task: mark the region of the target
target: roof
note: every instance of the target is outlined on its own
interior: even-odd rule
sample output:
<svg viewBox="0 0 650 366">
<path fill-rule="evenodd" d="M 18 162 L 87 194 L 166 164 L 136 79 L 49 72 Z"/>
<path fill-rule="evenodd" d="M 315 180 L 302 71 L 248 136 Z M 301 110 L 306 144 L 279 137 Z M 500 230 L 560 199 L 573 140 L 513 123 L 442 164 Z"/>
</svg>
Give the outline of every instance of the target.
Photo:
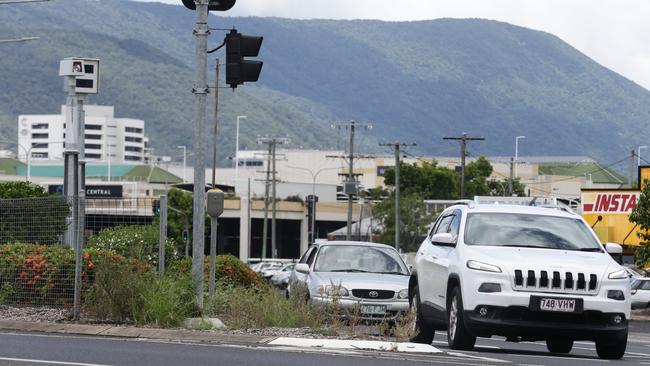
<svg viewBox="0 0 650 366">
<path fill-rule="evenodd" d="M 622 184 L 628 181 L 627 179 L 610 168 L 600 166 L 597 162 L 581 162 L 579 163 L 540 163 L 538 171 L 539 175 L 549 175 L 573 177 L 583 177 L 591 175 L 591 181 L 595 183 Z"/>
<path fill-rule="evenodd" d="M 367 246 L 380 247 L 393 248 L 393 247 L 385 244 L 360 241 L 349 241 L 342 240 L 338 241 L 329 241 L 317 242 L 311 245 L 320 246 L 330 245 L 339 246 Z"/>
<path fill-rule="evenodd" d="M 8 158 L 0 158 L 0 174 L 12 175 L 25 175 L 24 173 L 18 174 L 18 170 L 19 171 L 24 168 L 25 164 L 16 159 Z"/>
<path fill-rule="evenodd" d="M 466 210 L 473 213 L 507 213 L 524 214 L 541 215 L 562 217 L 571 218 L 577 218 L 579 215 L 553 207 L 524 206 L 520 205 L 498 204 L 479 204 L 472 206 L 464 205 L 460 205 L 449 207 L 456 209 Z"/>
<path fill-rule="evenodd" d="M 144 165 L 131 165 L 119 164 L 110 166 L 110 175 L 112 179 L 124 181 L 143 181 L 151 183 L 155 183 L 172 184 L 181 183 L 182 179 L 171 173 L 156 166 Z M 31 176 L 42 177 L 63 178 L 64 174 L 64 169 L 63 165 L 38 165 L 32 164 L 30 168 L 31 170 Z M 108 176 L 108 165 L 86 164 L 86 178 L 100 178 Z M 26 175 L 26 165 L 19 162 L 18 163 L 22 165 L 18 165 L 14 172 L 6 174 Z M 2 170 L 2 160 L 14 160 L 12 159 L 0 159 L 0 170 Z"/>
</svg>

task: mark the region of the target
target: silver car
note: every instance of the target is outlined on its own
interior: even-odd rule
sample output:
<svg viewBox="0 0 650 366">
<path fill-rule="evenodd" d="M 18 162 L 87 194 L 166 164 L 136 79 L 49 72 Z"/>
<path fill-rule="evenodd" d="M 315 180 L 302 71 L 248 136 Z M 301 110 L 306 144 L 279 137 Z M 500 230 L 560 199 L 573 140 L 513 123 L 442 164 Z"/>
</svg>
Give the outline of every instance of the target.
<svg viewBox="0 0 650 366">
<path fill-rule="evenodd" d="M 409 308 L 408 293 L 409 271 L 398 253 L 393 247 L 382 244 L 350 241 L 328 241 L 312 245 L 302 257 L 291 273 L 288 290 L 289 296 L 306 296 L 313 302 L 326 304 L 336 302 L 344 309 L 348 310 L 358 306 L 360 319 L 393 319 Z"/>
</svg>

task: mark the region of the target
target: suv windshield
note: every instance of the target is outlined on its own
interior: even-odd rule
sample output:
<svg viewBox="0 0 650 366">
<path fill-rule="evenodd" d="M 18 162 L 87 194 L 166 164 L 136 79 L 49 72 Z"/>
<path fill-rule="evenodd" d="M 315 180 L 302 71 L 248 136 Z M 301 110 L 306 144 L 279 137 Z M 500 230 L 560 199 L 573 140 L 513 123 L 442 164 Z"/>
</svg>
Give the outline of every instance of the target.
<svg viewBox="0 0 650 366">
<path fill-rule="evenodd" d="M 328 245 L 321 248 L 317 257 L 314 270 L 320 272 L 361 272 L 393 274 L 408 275 L 408 272 L 397 252 L 391 248 L 386 248 L 370 246 L 354 245 Z"/>
<path fill-rule="evenodd" d="M 600 243 L 594 238 L 589 229 L 581 220 L 572 218 L 527 214 L 501 213 L 472 213 L 467 215 L 467 221 L 465 235 L 465 243 L 469 245 L 504 246 L 587 251 L 603 251 Z"/>
</svg>

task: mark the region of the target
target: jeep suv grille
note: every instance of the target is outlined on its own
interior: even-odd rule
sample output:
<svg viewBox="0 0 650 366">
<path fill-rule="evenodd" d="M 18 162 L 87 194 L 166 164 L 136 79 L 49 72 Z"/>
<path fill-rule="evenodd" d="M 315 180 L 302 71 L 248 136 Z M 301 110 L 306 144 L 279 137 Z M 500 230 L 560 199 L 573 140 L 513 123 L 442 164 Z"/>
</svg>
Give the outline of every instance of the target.
<svg viewBox="0 0 650 366">
<path fill-rule="evenodd" d="M 593 294 L 597 293 L 598 281 L 597 275 L 593 274 L 539 270 L 524 270 L 518 269 L 514 271 L 514 289 L 518 291 L 546 292 L 586 294 Z"/>
</svg>

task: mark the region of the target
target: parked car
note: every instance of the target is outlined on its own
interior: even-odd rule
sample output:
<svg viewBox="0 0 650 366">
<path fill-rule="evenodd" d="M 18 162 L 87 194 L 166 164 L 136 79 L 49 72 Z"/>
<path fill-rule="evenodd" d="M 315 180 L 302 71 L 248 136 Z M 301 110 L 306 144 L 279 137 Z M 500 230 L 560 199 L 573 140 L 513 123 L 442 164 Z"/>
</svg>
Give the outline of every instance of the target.
<svg viewBox="0 0 650 366">
<path fill-rule="evenodd" d="M 272 262 L 265 266 L 260 270 L 260 276 L 266 279 L 270 279 L 276 272 L 280 270 L 286 265 L 280 262 Z"/>
<path fill-rule="evenodd" d="M 630 315 L 630 285 L 627 273 L 611 256 L 622 253 L 622 246 L 609 243 L 603 246 L 589 226 L 579 215 L 556 208 L 468 203 L 448 207 L 438 218 L 417 252 L 409 288 L 411 304 L 416 315 L 416 326 L 419 332 L 414 341 L 431 343 L 436 330 L 446 330 L 450 349 L 473 349 L 477 337 L 503 336 L 510 341 L 545 341 L 550 352 L 569 353 L 575 340 L 595 340 L 597 355 L 607 359 L 620 359 L 625 353 Z"/>
<path fill-rule="evenodd" d="M 286 289 L 290 275 L 293 270 L 295 266 L 295 263 L 291 263 L 286 265 L 278 271 L 273 274 L 270 279 L 271 284 L 281 289 Z"/>
<path fill-rule="evenodd" d="M 624 268 L 628 274 L 628 276 L 630 280 L 630 282 L 633 282 L 638 279 L 646 277 L 647 275 L 646 271 L 635 266 L 629 265 L 624 265 Z"/>
<path fill-rule="evenodd" d="M 631 286 L 631 305 L 632 309 L 639 309 L 650 308 L 650 278 L 644 277 L 646 278 L 639 278 L 634 281 Z"/>
<path fill-rule="evenodd" d="M 313 302 L 324 304 L 336 302 L 346 311 L 359 305 L 360 318 L 365 319 L 393 319 L 408 309 L 408 291 L 409 271 L 398 253 L 393 247 L 383 244 L 349 241 L 329 241 L 313 244 L 304 254 L 290 275 L 288 291 L 289 296 L 305 296 Z"/>
</svg>

